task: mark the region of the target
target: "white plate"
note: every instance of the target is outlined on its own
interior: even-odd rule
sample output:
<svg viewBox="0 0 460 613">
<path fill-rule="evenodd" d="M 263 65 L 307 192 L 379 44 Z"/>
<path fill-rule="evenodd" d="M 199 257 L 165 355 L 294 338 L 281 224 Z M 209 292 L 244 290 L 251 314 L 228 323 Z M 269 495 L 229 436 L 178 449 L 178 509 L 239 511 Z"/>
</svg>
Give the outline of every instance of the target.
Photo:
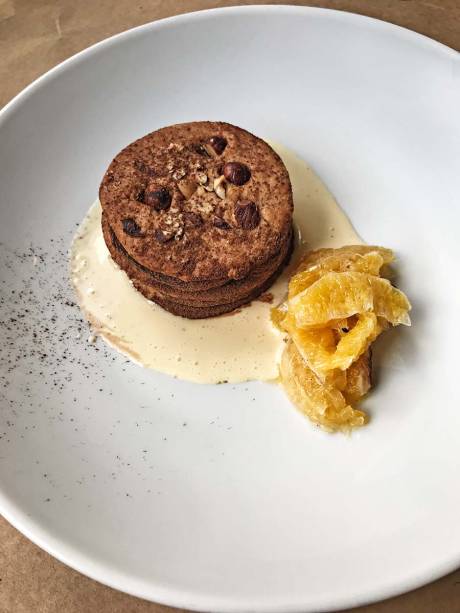
<svg viewBox="0 0 460 613">
<path fill-rule="evenodd" d="M 100 581 L 141 597 L 193 609 L 229 611 L 313 611 L 343 607 L 382 598 L 417 586 L 453 569 L 460 561 L 460 415 L 458 398 L 459 292 L 460 63 L 456 52 L 404 29 L 350 14 L 292 7 L 250 7 L 197 13 L 146 25 L 99 44 L 69 60 L 31 85 L 2 112 L 0 120 L 0 173 L 2 289 L 2 409 L 0 419 L 0 511 L 21 531 L 61 560 Z M 321 175 L 366 241 L 391 246 L 399 253 L 400 282 L 414 303 L 412 329 L 391 333 L 375 353 L 380 383 L 367 403 L 373 418 L 369 426 L 351 437 L 323 435 L 292 408 L 280 389 L 271 385 L 197 386 L 133 366 L 101 343 L 90 347 L 76 307 L 64 303 L 70 295 L 65 254 L 75 227 L 96 195 L 99 181 L 111 157 L 126 143 L 164 124 L 207 118 L 230 121 L 295 149 Z"/>
</svg>

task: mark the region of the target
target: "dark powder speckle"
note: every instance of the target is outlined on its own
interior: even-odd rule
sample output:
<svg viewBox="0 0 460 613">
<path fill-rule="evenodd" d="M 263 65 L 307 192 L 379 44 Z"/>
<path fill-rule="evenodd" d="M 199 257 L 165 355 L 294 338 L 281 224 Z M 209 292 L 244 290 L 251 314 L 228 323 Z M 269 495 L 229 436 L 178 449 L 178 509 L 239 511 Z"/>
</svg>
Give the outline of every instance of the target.
<svg viewBox="0 0 460 613">
<path fill-rule="evenodd" d="M 178 396 L 167 384 L 164 396 L 160 396 L 148 375 L 139 375 L 139 368 L 98 339 L 95 343 L 87 342 L 92 332 L 78 305 L 70 280 L 68 251 L 73 231 L 67 235 L 47 242 L 46 247 L 34 245 L 16 249 L 0 244 L 0 462 L 6 473 L 20 462 L 23 473 L 33 474 L 41 486 L 41 499 L 52 510 L 57 500 L 80 500 L 91 487 L 113 489 L 128 502 L 136 497 L 134 485 L 129 493 L 122 484 L 129 474 L 130 483 L 145 481 L 146 492 L 156 493 L 151 483 L 161 469 L 161 461 L 157 462 L 155 445 L 149 449 L 149 443 L 157 441 L 163 453 L 171 451 L 176 443 L 173 436 L 163 429 L 161 407 L 179 404 Z M 139 432 L 139 446 L 136 454 L 126 455 L 124 432 L 133 437 L 133 432 Z M 62 457 L 63 443 L 72 462 L 72 470 L 56 466 L 55 459 Z M 183 415 L 177 421 L 177 429 L 187 436 L 190 432 Z M 157 405 L 161 406 L 154 419 L 148 412 Z M 147 383 L 144 396 L 138 393 L 139 384 Z M 43 443 L 62 447 L 55 455 L 53 447 L 44 448 Z M 214 430 L 219 427 L 218 416 L 210 422 Z M 124 385 L 117 387 L 121 377 Z M 114 395 L 113 389 L 122 390 Z"/>
</svg>

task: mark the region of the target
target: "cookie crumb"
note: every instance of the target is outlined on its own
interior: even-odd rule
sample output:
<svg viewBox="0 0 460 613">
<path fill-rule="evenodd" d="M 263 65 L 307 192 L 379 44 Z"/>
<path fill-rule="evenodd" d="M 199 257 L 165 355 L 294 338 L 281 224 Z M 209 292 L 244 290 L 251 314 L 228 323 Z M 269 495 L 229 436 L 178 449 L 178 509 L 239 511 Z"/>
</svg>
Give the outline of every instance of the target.
<svg viewBox="0 0 460 613">
<path fill-rule="evenodd" d="M 268 303 L 270 304 L 273 303 L 274 297 L 272 293 L 271 292 L 267 292 L 263 294 L 257 299 L 257 300 L 261 302 Z"/>
</svg>

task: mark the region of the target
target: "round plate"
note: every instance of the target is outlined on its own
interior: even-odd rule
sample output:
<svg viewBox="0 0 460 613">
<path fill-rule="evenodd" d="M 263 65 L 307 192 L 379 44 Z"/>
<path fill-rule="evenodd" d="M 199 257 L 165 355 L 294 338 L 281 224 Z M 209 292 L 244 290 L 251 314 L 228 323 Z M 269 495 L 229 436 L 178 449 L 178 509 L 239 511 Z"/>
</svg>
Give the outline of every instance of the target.
<svg viewBox="0 0 460 613">
<path fill-rule="evenodd" d="M 344 607 L 393 595 L 445 574 L 460 562 L 460 530 L 458 364 L 460 295 L 457 286 L 459 262 L 460 62 L 455 51 L 403 29 L 352 14 L 294 7 L 248 7 L 196 13 L 149 24 L 107 40 L 71 58 L 30 86 L 3 110 L 0 120 L 1 320 L 0 510 L 6 518 L 36 543 L 66 563 L 101 582 L 142 597 L 182 607 L 211 611 L 314 611 Z M 87 343 L 88 330 L 75 304 L 68 280 L 67 249 L 76 226 L 96 196 L 100 178 L 112 156 L 128 142 L 163 125 L 199 119 L 227 120 L 294 149 L 321 175 L 366 241 L 394 248 L 399 255 L 399 283 L 413 301 L 413 328 L 389 332 L 374 352 L 378 384 L 366 404 L 373 418 L 369 426 L 349 437 L 321 433 L 295 411 L 279 387 L 258 383 L 212 386 L 194 385 L 136 367 L 103 345 Z"/>
</svg>

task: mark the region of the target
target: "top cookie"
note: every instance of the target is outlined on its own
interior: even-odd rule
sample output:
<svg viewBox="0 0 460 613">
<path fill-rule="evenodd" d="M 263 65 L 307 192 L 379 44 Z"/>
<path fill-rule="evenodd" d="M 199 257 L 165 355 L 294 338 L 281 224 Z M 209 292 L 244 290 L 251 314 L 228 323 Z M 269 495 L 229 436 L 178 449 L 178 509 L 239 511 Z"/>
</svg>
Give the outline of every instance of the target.
<svg viewBox="0 0 460 613">
<path fill-rule="evenodd" d="M 219 122 L 193 122 L 166 127 L 149 134 L 127 146 L 112 161 L 101 183 L 99 195 L 103 210 L 115 236 L 131 257 L 150 270 L 186 282 L 243 278 L 256 266 L 262 265 L 279 252 L 288 238 L 292 222 L 292 191 L 288 173 L 280 158 L 267 143 L 246 131 L 230 124 Z"/>
</svg>

